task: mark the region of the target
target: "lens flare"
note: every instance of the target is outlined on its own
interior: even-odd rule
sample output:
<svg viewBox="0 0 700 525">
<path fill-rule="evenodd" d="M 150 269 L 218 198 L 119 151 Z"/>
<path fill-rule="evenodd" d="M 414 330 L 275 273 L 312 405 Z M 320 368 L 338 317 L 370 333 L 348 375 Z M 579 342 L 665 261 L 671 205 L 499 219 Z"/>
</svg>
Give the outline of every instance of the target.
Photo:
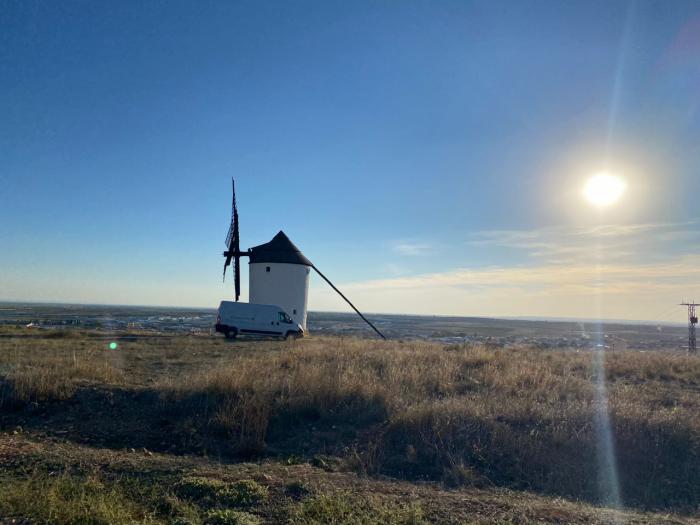
<svg viewBox="0 0 700 525">
<path fill-rule="evenodd" d="M 584 196 L 589 203 L 599 207 L 606 207 L 611 205 L 618 201 L 625 191 L 627 186 L 625 181 L 620 177 L 606 173 L 600 173 L 590 178 L 586 183 L 583 189 Z"/>
<path fill-rule="evenodd" d="M 110 342 L 109 344 L 109 348 L 110 350 L 114 350 L 118 348 L 118 344 L 115 342 Z"/>
</svg>

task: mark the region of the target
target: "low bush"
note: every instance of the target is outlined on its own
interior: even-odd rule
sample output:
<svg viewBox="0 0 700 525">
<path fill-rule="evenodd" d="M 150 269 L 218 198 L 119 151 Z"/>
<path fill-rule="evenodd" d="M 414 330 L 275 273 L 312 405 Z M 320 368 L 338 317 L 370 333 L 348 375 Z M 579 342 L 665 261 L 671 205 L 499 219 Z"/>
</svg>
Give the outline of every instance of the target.
<svg viewBox="0 0 700 525">
<path fill-rule="evenodd" d="M 225 496 L 224 502 L 232 506 L 246 508 L 257 505 L 267 500 L 268 496 L 268 492 L 267 488 L 252 480 L 239 480 L 228 486 L 224 492 Z"/>
<path fill-rule="evenodd" d="M 311 490 L 302 482 L 297 480 L 287 483 L 285 487 L 285 493 L 292 498 L 299 500 L 305 497 L 311 493 Z"/>
<path fill-rule="evenodd" d="M 204 525 L 259 525 L 260 521 L 256 516 L 246 512 L 228 509 L 222 510 L 213 510 L 208 513 L 204 521 Z"/>
<path fill-rule="evenodd" d="M 269 497 L 267 488 L 252 480 L 240 480 L 233 483 L 227 483 L 220 480 L 201 477 L 186 477 L 179 481 L 175 487 L 176 494 L 183 499 L 196 502 L 200 505 L 208 507 L 229 507 L 248 508 L 264 502 Z"/>
<path fill-rule="evenodd" d="M 391 504 L 368 497 L 360 498 L 347 493 L 314 496 L 306 499 L 291 511 L 288 522 L 292 524 L 303 525 L 420 525 L 429 523 L 425 520 L 421 507 L 417 505 L 406 506 L 397 504 Z"/>
<path fill-rule="evenodd" d="M 215 505 L 220 493 L 226 489 L 227 485 L 223 482 L 219 480 L 202 477 L 189 476 L 182 479 L 175 484 L 174 489 L 177 496 L 185 500 L 197 502 L 201 504 L 210 506 Z"/>
</svg>

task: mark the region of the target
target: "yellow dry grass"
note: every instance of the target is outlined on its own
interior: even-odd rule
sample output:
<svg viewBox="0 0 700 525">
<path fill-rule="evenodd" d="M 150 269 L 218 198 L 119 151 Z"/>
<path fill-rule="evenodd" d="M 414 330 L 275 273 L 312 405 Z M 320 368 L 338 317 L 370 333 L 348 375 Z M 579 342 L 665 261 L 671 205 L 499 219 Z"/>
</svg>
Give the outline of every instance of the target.
<svg viewBox="0 0 700 525">
<path fill-rule="evenodd" d="M 81 337 L 69 336 L 50 337 L 57 332 L 49 332 L 49 337 L 37 340 L 14 339 L 8 342 L 2 342 L 0 349 L 0 371 L 6 380 L 0 384 L 0 407 L 8 403 L 25 402 L 37 402 L 68 399 L 81 382 L 114 383 L 123 380 L 123 373 L 115 364 L 111 356 Z"/>
<path fill-rule="evenodd" d="M 355 452 L 356 467 L 367 472 L 386 472 L 404 477 L 438 479 L 454 484 L 494 484 L 597 499 L 596 455 L 600 452 L 595 417 L 602 408 L 595 394 L 593 355 L 587 352 L 547 351 L 522 348 L 492 350 L 479 345 L 451 346 L 421 342 L 388 342 L 347 339 L 320 338 L 291 343 L 281 352 L 260 352 L 239 357 L 234 363 L 195 374 L 163 379 L 158 388 L 173 402 L 201 394 L 212 401 L 212 421 L 229 433 L 244 449 L 263 450 L 269 432 L 294 431 L 294 427 L 307 421 L 372 428 L 372 437 Z M 626 498 L 641 504 L 673 505 L 696 501 L 700 454 L 700 358 L 676 354 L 625 352 L 604 357 L 609 415 L 615 438 L 622 489 Z"/>
<path fill-rule="evenodd" d="M 409 479 L 437 480 L 450 485 L 504 486 L 592 500 L 598 499 L 597 458 L 600 448 L 595 416 L 603 408 L 595 395 L 594 354 L 564 350 L 550 351 L 522 347 L 493 349 L 478 345 L 447 345 L 415 341 L 378 341 L 347 338 L 312 337 L 297 341 L 227 342 L 206 337 L 138 339 L 121 344 L 119 352 L 105 352 L 105 341 L 88 336 L 2 341 L 0 356 L 4 403 L 66 399 L 85 382 L 157 390 L 169 418 L 180 418 L 190 426 L 202 425 L 199 431 L 222 435 L 241 453 L 265 453 L 273 443 L 288 451 L 298 443 L 301 455 L 311 429 L 324 432 L 332 450 L 356 470 L 370 475 L 381 473 Z M 700 358 L 680 354 L 630 351 L 604 355 L 608 413 L 614 438 L 623 502 L 646 507 L 686 508 L 700 505 Z"/>
</svg>

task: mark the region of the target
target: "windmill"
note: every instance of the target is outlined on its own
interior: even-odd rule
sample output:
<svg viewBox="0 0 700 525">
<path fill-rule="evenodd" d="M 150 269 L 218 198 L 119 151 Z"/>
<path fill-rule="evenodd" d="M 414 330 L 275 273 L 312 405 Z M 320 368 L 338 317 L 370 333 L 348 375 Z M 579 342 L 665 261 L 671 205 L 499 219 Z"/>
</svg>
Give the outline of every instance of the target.
<svg viewBox="0 0 700 525">
<path fill-rule="evenodd" d="M 287 314 L 305 330 L 308 306 L 308 290 L 310 269 L 312 269 L 338 293 L 352 308 L 382 339 L 386 338 L 350 301 L 291 241 L 282 230 L 269 242 L 244 251 L 240 251 L 240 239 L 237 206 L 235 192 L 235 183 L 232 178 L 232 188 L 233 192 L 231 221 L 226 240 L 227 250 L 223 252 L 225 259 L 223 274 L 225 280 L 226 270 L 233 262 L 235 301 L 238 302 L 240 297 L 240 257 L 249 257 L 249 300 L 251 304 L 275 305 L 285 310 Z"/>
</svg>

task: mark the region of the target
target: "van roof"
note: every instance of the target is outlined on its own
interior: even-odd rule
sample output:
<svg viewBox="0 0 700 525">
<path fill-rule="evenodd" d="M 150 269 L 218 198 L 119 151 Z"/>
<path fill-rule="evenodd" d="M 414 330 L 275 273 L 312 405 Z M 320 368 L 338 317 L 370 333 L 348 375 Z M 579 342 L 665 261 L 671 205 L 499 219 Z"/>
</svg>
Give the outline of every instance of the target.
<svg viewBox="0 0 700 525">
<path fill-rule="evenodd" d="M 272 240 L 267 243 L 254 247 L 250 251 L 250 263 L 278 263 L 299 264 L 307 266 L 314 266 L 290 240 L 283 231 L 279 231 Z"/>
</svg>

